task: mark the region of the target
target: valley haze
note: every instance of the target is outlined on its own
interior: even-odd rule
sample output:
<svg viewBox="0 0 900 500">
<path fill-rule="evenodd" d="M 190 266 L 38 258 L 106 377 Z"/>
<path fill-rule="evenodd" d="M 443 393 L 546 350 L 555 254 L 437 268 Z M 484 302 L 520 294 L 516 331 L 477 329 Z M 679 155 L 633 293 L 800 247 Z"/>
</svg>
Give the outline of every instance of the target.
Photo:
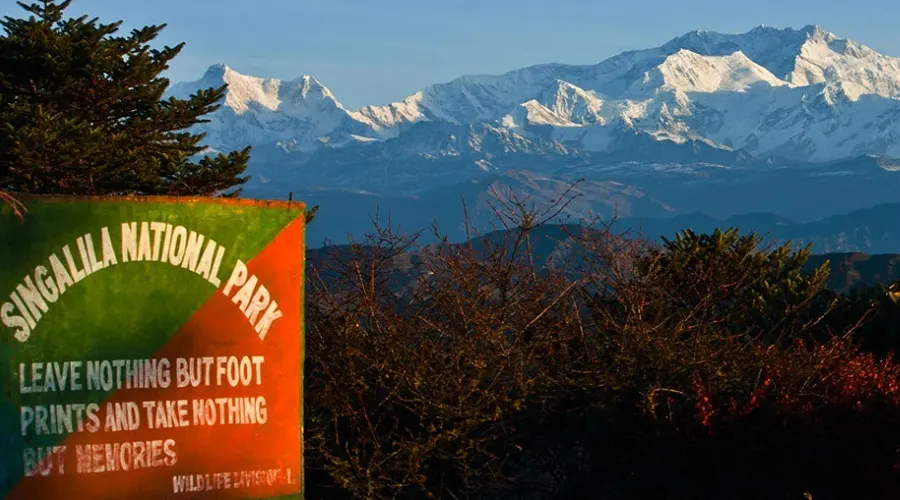
<svg viewBox="0 0 900 500">
<path fill-rule="evenodd" d="M 254 146 L 245 196 L 284 199 L 292 191 L 295 199 L 322 206 L 308 232 L 310 247 L 328 241 L 340 244 L 371 229 L 372 214 L 408 233 L 426 229 L 433 220 L 455 242 L 465 237 L 461 199 L 465 199 L 473 224 L 483 232 L 492 230 L 491 192 L 513 191 L 541 205 L 559 198 L 573 182 L 583 179 L 573 191 L 580 196 L 561 215 L 559 222 L 616 215 L 637 221 L 701 213 L 719 219 L 754 213 L 778 214 L 755 219 L 753 230 L 767 231 L 764 221 L 789 220 L 791 225 L 803 225 L 896 201 L 900 180 L 900 78 L 900 60 L 812 25 L 793 30 L 760 26 L 740 35 L 694 30 L 654 48 L 624 52 L 594 65 L 540 64 L 498 75 L 470 75 L 429 86 L 391 105 L 346 109 L 325 85 L 310 75 L 287 81 L 246 76 L 223 64 L 211 66 L 199 81 L 172 84 L 168 93 L 183 98 L 199 89 L 229 84 L 223 106 L 194 130 L 205 132 L 209 150 L 222 152 Z M 831 234 L 821 236 L 831 242 L 820 251 L 871 251 L 889 237 L 870 227 L 865 239 Z M 876 223 L 889 228 L 896 219 Z M 895 211 L 875 208 L 875 214 Z"/>
</svg>

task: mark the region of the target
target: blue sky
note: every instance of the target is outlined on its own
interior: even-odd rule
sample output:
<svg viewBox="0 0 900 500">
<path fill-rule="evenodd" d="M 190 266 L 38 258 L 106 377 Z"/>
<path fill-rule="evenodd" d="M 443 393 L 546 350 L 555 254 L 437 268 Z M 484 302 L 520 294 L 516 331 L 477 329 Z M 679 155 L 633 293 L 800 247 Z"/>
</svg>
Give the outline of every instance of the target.
<svg viewBox="0 0 900 500">
<path fill-rule="evenodd" d="M 70 14 L 90 14 L 106 22 L 123 19 L 127 28 L 167 22 L 159 44 L 187 43 L 185 49 L 173 62 L 167 76 L 175 81 L 198 80 L 208 65 L 222 62 L 245 74 L 288 79 L 311 73 L 326 85 L 349 108 L 398 100 L 431 83 L 446 81 L 462 74 L 498 73 L 533 64 L 551 62 L 580 64 L 595 63 L 624 50 L 657 46 L 674 37 L 694 29 L 741 33 L 761 24 L 797 28 L 814 23 L 842 37 L 854 39 L 889 55 L 900 55 L 900 3 L 895 0 L 838 1 L 832 0 L 757 0 L 736 2 L 732 0 L 654 0 L 605 2 L 601 0 L 122 0 L 73 0 Z M 8 0 L 0 8 L 0 14 L 18 16 L 22 10 Z"/>
</svg>

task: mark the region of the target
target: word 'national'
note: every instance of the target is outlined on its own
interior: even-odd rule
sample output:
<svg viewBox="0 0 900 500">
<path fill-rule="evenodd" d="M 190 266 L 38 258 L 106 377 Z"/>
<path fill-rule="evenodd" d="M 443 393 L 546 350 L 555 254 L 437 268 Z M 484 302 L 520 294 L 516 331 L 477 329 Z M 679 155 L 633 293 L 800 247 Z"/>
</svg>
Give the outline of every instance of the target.
<svg viewBox="0 0 900 500">
<path fill-rule="evenodd" d="M 26 342 L 52 304 L 57 302 L 66 291 L 87 277 L 103 269 L 122 263 L 147 261 L 164 263 L 186 269 L 204 278 L 217 288 L 222 284 L 218 274 L 226 250 L 215 241 L 182 226 L 158 222 L 127 222 L 121 224 L 120 245 L 117 250 L 109 227 L 100 228 L 99 239 L 88 233 L 76 238 L 74 246 L 68 244 L 63 246 L 60 251 L 51 253 L 45 262 L 38 265 L 21 281 L 9 295 L 9 300 L 0 305 L 0 319 L 5 326 L 14 330 L 13 336 L 20 342 Z"/>
</svg>

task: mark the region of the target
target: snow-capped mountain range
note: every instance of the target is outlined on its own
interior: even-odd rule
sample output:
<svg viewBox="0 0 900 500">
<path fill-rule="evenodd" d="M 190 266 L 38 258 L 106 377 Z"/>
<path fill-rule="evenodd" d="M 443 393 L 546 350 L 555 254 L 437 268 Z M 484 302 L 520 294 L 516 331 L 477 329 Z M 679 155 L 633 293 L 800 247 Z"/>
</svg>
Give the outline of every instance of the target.
<svg viewBox="0 0 900 500">
<path fill-rule="evenodd" d="M 222 64 L 210 67 L 200 81 L 173 84 L 168 93 L 183 98 L 199 89 L 229 85 L 224 105 L 198 127 L 212 152 L 254 147 L 246 196 L 284 199 L 292 191 L 298 199 L 323 207 L 310 230 L 310 242 L 340 241 L 371 228 L 370 214 L 391 212 L 394 223 L 411 232 L 425 229 L 434 218 L 453 236 L 462 238 L 461 196 L 482 230 L 489 230 L 493 212 L 484 201 L 497 191 L 511 190 L 544 203 L 558 199 L 574 179 L 587 179 L 577 190 L 582 201 L 568 206 L 563 216 L 578 218 L 615 213 L 625 217 L 656 217 L 701 212 L 717 218 L 766 211 L 804 223 L 900 199 L 900 130 L 900 60 L 813 26 L 784 30 L 761 26 L 741 35 L 695 30 L 655 48 L 625 52 L 594 65 L 541 64 L 498 75 L 463 76 L 449 82 L 432 85 L 392 105 L 346 109 L 324 84 L 310 75 L 287 81 L 246 76 Z"/>
<path fill-rule="evenodd" d="M 200 81 L 173 85 L 170 94 L 184 96 L 197 89 L 228 84 L 229 90 L 224 105 L 204 127 L 209 147 L 229 151 L 249 145 L 305 155 L 328 150 L 380 146 L 378 154 L 440 157 L 467 154 L 480 166 L 490 166 L 493 158 L 510 153 L 553 153 L 567 155 L 615 152 L 636 135 L 677 144 L 700 143 L 722 151 L 740 151 L 757 158 L 775 157 L 797 161 L 825 161 L 862 154 L 900 156 L 900 58 L 885 56 L 857 42 L 843 39 L 814 25 L 797 30 L 760 27 L 743 34 L 724 34 L 708 31 L 693 31 L 656 48 L 626 52 L 594 65 L 541 64 L 498 75 L 463 76 L 450 82 L 433 85 L 389 106 L 368 106 L 348 111 L 328 89 L 311 75 L 288 81 L 245 76 L 224 65 L 211 66 Z"/>
</svg>

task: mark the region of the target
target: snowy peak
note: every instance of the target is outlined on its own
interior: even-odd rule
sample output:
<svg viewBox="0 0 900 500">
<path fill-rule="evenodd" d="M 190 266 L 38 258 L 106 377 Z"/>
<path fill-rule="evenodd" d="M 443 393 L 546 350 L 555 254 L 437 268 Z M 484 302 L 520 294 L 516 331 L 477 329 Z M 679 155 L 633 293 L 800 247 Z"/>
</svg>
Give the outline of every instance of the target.
<svg viewBox="0 0 900 500">
<path fill-rule="evenodd" d="M 524 118 L 528 124 L 561 126 L 566 127 L 592 125 L 605 123 L 602 115 L 604 101 L 593 92 L 581 88 L 571 83 L 561 80 L 557 80 L 556 87 L 546 91 L 539 98 L 529 100 L 521 104 L 524 112 Z M 512 114 L 505 119 L 507 123 L 517 122 L 516 115 Z"/>
<path fill-rule="evenodd" d="M 346 110 L 329 89 L 309 74 L 290 81 L 261 78 L 242 74 L 223 64 L 217 64 L 208 68 L 201 80 L 174 85 L 167 93 L 181 97 L 194 93 L 198 89 L 228 85 L 223 106 L 213 114 L 216 119 L 199 127 L 208 134 L 207 142 L 215 149 L 234 149 L 238 143 L 254 145 L 274 145 L 283 150 L 306 152 L 326 147 L 342 146 L 354 142 L 366 142 L 378 137 L 369 120 Z"/>
<path fill-rule="evenodd" d="M 286 83 L 285 87 L 288 94 L 296 95 L 301 100 L 308 100 L 312 99 L 332 101 L 337 107 L 344 108 L 337 100 L 329 89 L 323 85 L 315 78 L 311 76 L 305 75 L 300 78 Z M 291 89 L 296 89 L 296 93 L 291 91 Z"/>
<path fill-rule="evenodd" d="M 229 107 L 237 114 L 242 114 L 248 111 L 254 104 L 269 111 L 276 111 L 281 103 L 279 96 L 280 81 L 276 79 L 266 79 L 243 75 L 226 67 L 221 79 L 228 85 L 228 91 L 225 100 L 225 106 Z"/>
<path fill-rule="evenodd" d="M 824 29 L 818 25 L 808 25 L 800 29 L 801 32 L 807 33 L 807 40 L 831 42 L 839 39 L 836 35 Z"/>
<path fill-rule="evenodd" d="M 332 112 L 338 111 L 343 114 L 347 113 L 346 109 L 334 96 L 330 90 L 313 77 L 309 76 L 303 76 L 297 79 L 286 82 L 279 82 L 279 94 L 282 106 L 286 112 L 298 112 L 302 110 L 318 110 Z"/>
<path fill-rule="evenodd" d="M 842 39 L 817 27 L 812 27 L 808 32 L 807 40 L 802 44 L 795 60 L 793 71 L 787 76 L 788 81 L 796 85 L 805 86 L 823 83 L 844 83 L 857 96 L 863 94 L 873 94 L 885 97 L 900 97 L 900 58 L 885 56 L 866 46 L 850 40 Z"/>
<path fill-rule="evenodd" d="M 808 25 L 798 29 L 781 29 L 759 26 L 744 34 L 724 34 L 712 31 L 697 30 L 671 40 L 658 49 L 667 56 L 686 50 L 704 56 L 725 56 L 740 52 L 756 64 L 765 68 L 777 78 L 798 86 L 806 86 L 834 82 L 847 82 L 857 93 L 874 94 L 886 97 L 900 97 L 900 59 L 883 55 L 868 47 L 851 40 L 843 39 L 817 25 Z"/>
<path fill-rule="evenodd" d="M 277 111 L 282 104 L 295 107 L 302 106 L 318 101 L 324 101 L 320 107 L 344 109 L 342 105 L 335 99 L 331 91 L 312 76 L 305 75 L 295 80 L 284 82 L 278 79 L 266 79 L 244 75 L 225 66 L 221 72 L 222 81 L 228 85 L 228 90 L 225 105 L 233 109 L 235 113 L 242 114 L 255 105 L 270 111 Z M 206 73 L 219 72 L 218 67 L 212 67 Z"/>
<path fill-rule="evenodd" d="M 663 45 L 660 49 L 665 55 L 671 55 L 683 49 L 705 56 L 726 56 L 740 51 L 750 59 L 769 70 L 773 74 L 782 79 L 794 68 L 794 60 L 808 36 L 805 30 L 783 29 L 760 26 L 746 33 L 740 34 L 724 34 L 713 31 L 697 30 L 675 38 Z"/>
<path fill-rule="evenodd" d="M 668 56 L 682 49 L 686 49 L 703 56 L 725 56 L 740 51 L 757 64 L 765 68 L 778 78 L 784 79 L 794 71 L 797 60 L 807 43 L 830 43 L 840 38 L 816 25 L 808 25 L 798 29 L 789 28 L 781 29 L 761 25 L 746 33 L 738 34 L 726 34 L 713 31 L 696 30 L 675 38 L 663 45 L 660 50 Z"/>
<path fill-rule="evenodd" d="M 643 84 L 659 83 L 661 87 L 686 92 L 742 92 L 751 87 L 762 84 L 774 87 L 788 84 L 765 68 L 757 64 L 740 51 L 724 56 L 704 56 L 686 49 L 682 49 L 667 57 L 664 62 L 653 71 L 646 74 Z"/>
<path fill-rule="evenodd" d="M 228 85 L 224 105 L 235 113 L 241 115 L 253 109 L 275 112 L 285 106 L 293 107 L 309 105 L 318 101 L 325 101 L 320 107 L 339 109 L 344 109 L 340 102 L 338 102 L 331 91 L 312 76 L 305 75 L 294 80 L 286 81 L 249 76 L 241 73 L 224 64 L 216 64 L 209 67 L 199 81 L 175 84 L 168 93 L 175 95 L 192 93 L 198 89 Z"/>
<path fill-rule="evenodd" d="M 224 81 L 224 76 L 227 72 L 232 71 L 228 66 L 223 63 L 218 63 L 212 65 L 207 69 L 202 78 L 201 81 Z"/>
</svg>

